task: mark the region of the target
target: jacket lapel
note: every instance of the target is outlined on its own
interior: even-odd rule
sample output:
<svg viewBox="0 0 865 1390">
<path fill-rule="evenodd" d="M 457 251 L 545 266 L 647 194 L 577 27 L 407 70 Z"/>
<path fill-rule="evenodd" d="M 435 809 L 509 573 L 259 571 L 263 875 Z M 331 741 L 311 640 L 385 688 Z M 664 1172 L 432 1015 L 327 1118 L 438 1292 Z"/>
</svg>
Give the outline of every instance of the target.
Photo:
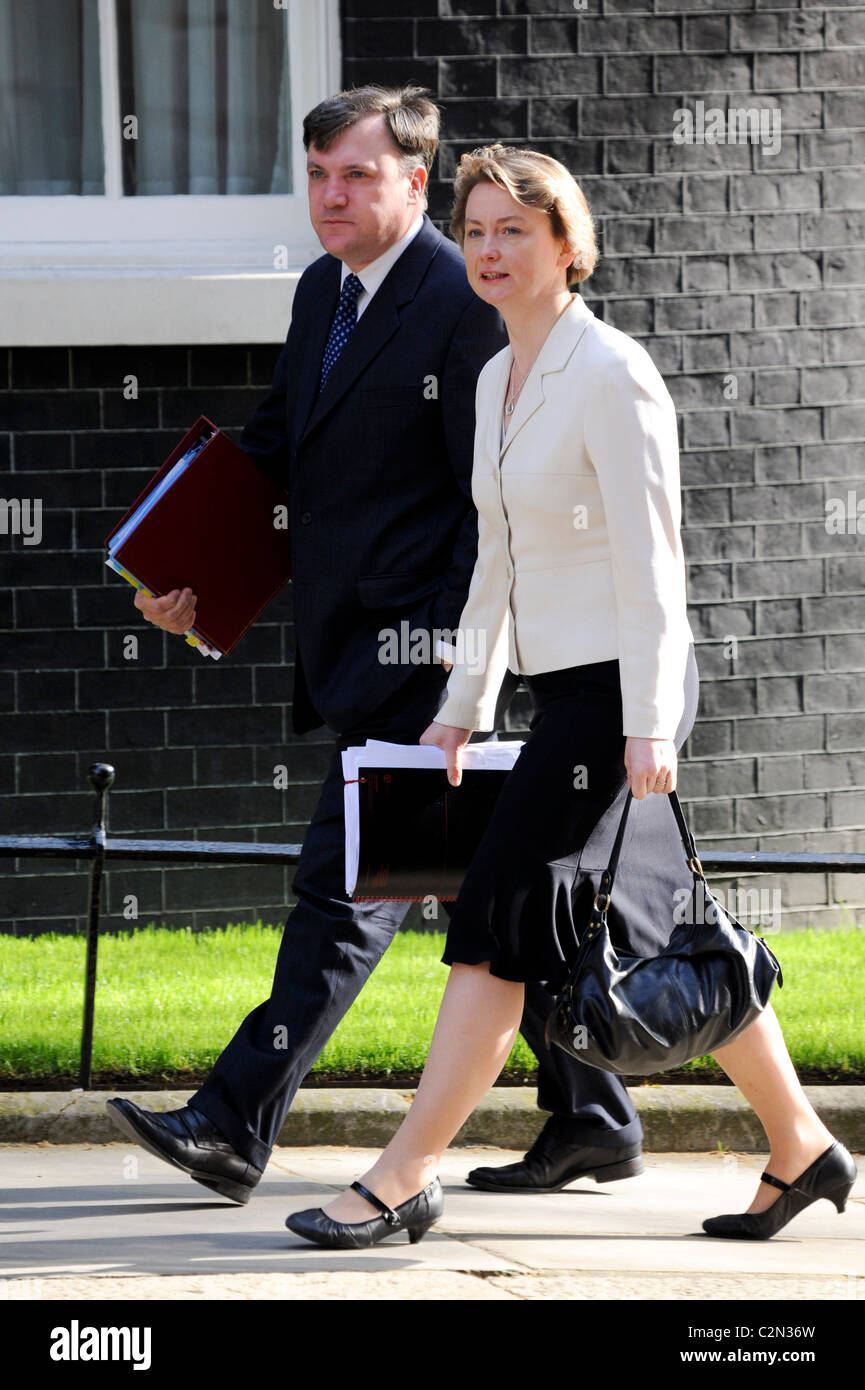
<svg viewBox="0 0 865 1390">
<path fill-rule="evenodd" d="M 501 394 L 498 417 L 495 423 L 498 431 L 494 456 L 499 458 L 500 464 L 513 441 L 544 401 L 543 380 L 544 376 L 564 369 L 590 321 L 594 316 L 578 293 L 572 295 L 572 302 L 553 325 L 530 371 L 519 397 L 502 445 L 498 448 L 507 377 L 512 359 L 512 353 L 507 354 L 505 385 Z"/>
<path fill-rule="evenodd" d="M 395 263 L 363 313 L 331 371 L 324 388 L 305 417 L 299 440 L 304 438 L 321 423 L 350 389 L 367 366 L 376 356 L 400 326 L 400 308 L 413 299 L 441 239 L 441 235 L 425 215 L 421 230 Z M 321 316 L 326 320 L 320 333 L 316 332 L 315 357 L 310 343 L 310 367 L 313 371 L 313 391 L 319 375 L 323 355 L 338 297 L 340 280 L 340 263 L 336 260 L 336 293 L 329 314 Z"/>
<path fill-rule="evenodd" d="M 493 467 L 497 467 L 502 448 L 501 437 L 502 421 L 507 387 L 513 356 L 510 345 L 504 350 L 488 396 L 490 413 L 485 421 L 487 452 Z"/>
</svg>

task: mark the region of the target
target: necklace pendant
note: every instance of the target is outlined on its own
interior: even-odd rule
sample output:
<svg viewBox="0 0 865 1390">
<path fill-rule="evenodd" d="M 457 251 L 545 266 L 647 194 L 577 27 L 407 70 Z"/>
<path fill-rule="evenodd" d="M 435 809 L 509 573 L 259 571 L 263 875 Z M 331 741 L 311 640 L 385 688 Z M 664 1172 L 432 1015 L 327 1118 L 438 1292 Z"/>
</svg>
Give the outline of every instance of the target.
<svg viewBox="0 0 865 1390">
<path fill-rule="evenodd" d="M 507 404 L 505 413 L 509 416 L 512 415 L 515 408 L 515 402 L 512 401 Z"/>
</svg>

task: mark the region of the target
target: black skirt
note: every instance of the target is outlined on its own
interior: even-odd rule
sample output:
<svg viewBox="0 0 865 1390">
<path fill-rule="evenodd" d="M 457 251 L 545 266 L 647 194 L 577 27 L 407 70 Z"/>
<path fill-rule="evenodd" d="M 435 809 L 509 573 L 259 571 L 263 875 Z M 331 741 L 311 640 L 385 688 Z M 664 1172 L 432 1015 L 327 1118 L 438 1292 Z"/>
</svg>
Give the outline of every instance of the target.
<svg viewBox="0 0 865 1390">
<path fill-rule="evenodd" d="M 628 792 L 619 663 L 615 660 L 523 677 L 534 708 L 528 736 L 511 772 L 451 910 L 443 963 L 490 963 L 491 974 L 513 981 L 543 980 L 553 992 L 562 987 L 579 945 L 579 935 L 608 860 Z M 615 948 L 646 956 L 656 955 L 666 945 L 675 924 L 673 914 L 694 883 L 667 795 L 653 793 L 632 802 L 607 921 Z M 684 710 L 674 739 L 679 750 L 695 724 L 699 685 L 696 658 L 691 644 L 686 669 Z"/>
</svg>

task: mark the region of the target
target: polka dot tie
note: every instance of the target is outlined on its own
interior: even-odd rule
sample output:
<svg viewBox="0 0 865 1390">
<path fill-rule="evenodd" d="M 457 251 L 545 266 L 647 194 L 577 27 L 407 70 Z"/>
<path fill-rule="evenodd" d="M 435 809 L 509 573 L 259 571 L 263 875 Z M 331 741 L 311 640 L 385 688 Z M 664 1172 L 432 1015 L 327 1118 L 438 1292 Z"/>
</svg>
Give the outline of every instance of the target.
<svg viewBox="0 0 865 1390">
<path fill-rule="evenodd" d="M 323 389 L 332 368 L 338 358 L 357 322 L 357 300 L 364 288 L 357 275 L 349 272 L 343 284 L 322 361 L 320 384 L 320 389 Z"/>
</svg>

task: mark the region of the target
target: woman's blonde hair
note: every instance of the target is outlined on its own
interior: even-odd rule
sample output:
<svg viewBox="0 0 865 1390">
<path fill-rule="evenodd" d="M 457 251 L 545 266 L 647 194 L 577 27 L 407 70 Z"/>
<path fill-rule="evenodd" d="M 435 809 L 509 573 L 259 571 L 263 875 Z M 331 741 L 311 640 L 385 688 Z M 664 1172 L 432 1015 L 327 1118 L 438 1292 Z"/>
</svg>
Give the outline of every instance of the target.
<svg viewBox="0 0 865 1390">
<path fill-rule="evenodd" d="M 537 151 L 495 144 L 478 148 L 462 156 L 454 181 L 454 202 L 450 226 L 451 234 L 460 246 L 464 244 L 467 199 L 473 187 L 485 181 L 503 188 L 520 205 L 536 208 L 549 214 L 553 236 L 564 239 L 575 254 L 575 262 L 567 268 L 567 284 L 571 285 L 587 279 L 592 273 L 599 257 L 592 216 L 580 186 L 566 167 L 553 158 Z"/>
</svg>

